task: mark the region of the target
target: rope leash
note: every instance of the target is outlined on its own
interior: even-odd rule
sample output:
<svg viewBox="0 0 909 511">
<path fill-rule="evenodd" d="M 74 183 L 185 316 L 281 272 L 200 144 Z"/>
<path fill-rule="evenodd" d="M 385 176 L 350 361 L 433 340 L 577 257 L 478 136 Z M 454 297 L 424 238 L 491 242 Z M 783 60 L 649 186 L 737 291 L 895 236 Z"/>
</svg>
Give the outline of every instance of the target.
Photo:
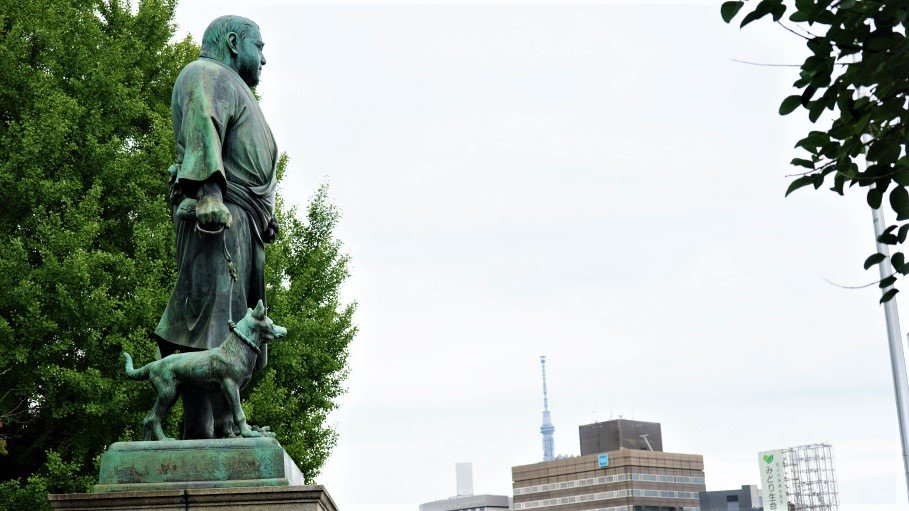
<svg viewBox="0 0 909 511">
<path fill-rule="evenodd" d="M 217 230 L 212 231 L 202 228 L 197 221 L 194 229 L 201 235 L 214 235 L 223 234 L 222 239 L 223 243 L 224 255 L 226 261 L 231 282 L 230 284 L 228 298 L 228 324 L 231 331 L 234 331 L 235 324 L 232 318 L 233 287 L 238 278 L 236 270 L 231 256 L 228 250 L 225 229 L 223 225 Z"/>
<path fill-rule="evenodd" d="M 224 226 L 221 226 L 219 230 L 211 231 L 202 228 L 197 221 L 194 229 L 200 235 L 215 235 L 222 234 L 222 244 L 230 278 L 230 282 L 228 298 L 228 324 L 229 330 L 252 349 L 258 358 L 261 354 L 261 348 L 240 331 L 236 329 L 236 324 L 232 319 L 232 313 L 233 291 L 234 285 L 238 278 L 236 270 L 232 258 L 228 249 L 226 235 Z M 271 437 L 275 436 L 267 426 L 263 427 L 249 426 L 254 430 L 259 432 L 262 436 Z"/>
<path fill-rule="evenodd" d="M 257 355 L 261 355 L 261 348 L 253 342 L 241 332 L 236 329 L 236 324 L 232 319 L 233 287 L 238 278 L 235 266 L 227 246 L 227 238 L 224 225 L 217 230 L 210 231 L 202 228 L 197 221 L 194 229 L 201 235 L 215 235 L 222 234 L 222 239 L 224 252 L 224 256 L 226 261 L 231 282 L 230 283 L 228 298 L 228 324 L 229 330 L 248 345 Z"/>
</svg>

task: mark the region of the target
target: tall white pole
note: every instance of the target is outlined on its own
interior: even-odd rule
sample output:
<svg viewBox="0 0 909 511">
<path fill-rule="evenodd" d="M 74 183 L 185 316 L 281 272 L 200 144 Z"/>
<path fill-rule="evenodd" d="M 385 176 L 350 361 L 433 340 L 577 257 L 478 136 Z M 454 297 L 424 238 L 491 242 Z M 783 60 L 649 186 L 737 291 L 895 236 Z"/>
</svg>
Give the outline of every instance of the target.
<svg viewBox="0 0 909 511">
<path fill-rule="evenodd" d="M 895 296 L 884 304 L 885 321 L 887 330 L 900 434 L 907 492 L 909 498 L 909 435 L 909 401 L 909 383 L 906 366 L 896 300 Z M 873 210 L 873 220 L 877 250 L 886 257 L 879 263 L 879 273 L 882 280 L 894 274 L 890 258 L 889 246 L 878 241 L 886 226 L 882 206 Z M 859 97 L 870 97 L 869 88 L 861 87 L 856 89 Z M 861 136 L 861 141 L 866 144 L 871 140 L 870 134 L 866 133 Z M 852 55 L 852 62 L 856 63 L 860 61 L 859 53 Z M 893 286 L 882 289 L 882 294 L 886 294 Z M 866 169 L 868 161 L 863 161 Z"/>
<path fill-rule="evenodd" d="M 907 373 L 896 301 L 894 296 L 887 302 L 883 304 L 888 337 L 897 408 L 907 489 L 909 493 L 909 440 L 907 428 L 909 424 L 909 382 L 907 378 Z M 878 252 L 887 256 L 879 265 L 880 276 L 883 280 L 893 274 L 893 270 L 890 260 L 889 246 L 876 240 L 882 235 L 885 225 L 882 208 L 873 210 L 873 219 L 876 243 Z M 881 291 L 885 293 L 894 286 L 891 285 Z"/>
</svg>

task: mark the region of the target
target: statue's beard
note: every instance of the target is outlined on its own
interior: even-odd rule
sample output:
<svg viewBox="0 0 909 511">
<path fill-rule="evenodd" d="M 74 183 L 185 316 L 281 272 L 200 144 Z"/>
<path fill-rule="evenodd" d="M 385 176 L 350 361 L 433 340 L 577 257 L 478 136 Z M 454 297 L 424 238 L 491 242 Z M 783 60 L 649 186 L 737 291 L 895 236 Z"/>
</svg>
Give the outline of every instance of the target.
<svg viewBox="0 0 909 511">
<path fill-rule="evenodd" d="M 240 76 L 247 85 L 252 88 L 258 85 L 260 79 L 261 65 L 258 59 L 245 58 L 241 55 L 238 59 L 238 67 L 237 71 Z"/>
</svg>

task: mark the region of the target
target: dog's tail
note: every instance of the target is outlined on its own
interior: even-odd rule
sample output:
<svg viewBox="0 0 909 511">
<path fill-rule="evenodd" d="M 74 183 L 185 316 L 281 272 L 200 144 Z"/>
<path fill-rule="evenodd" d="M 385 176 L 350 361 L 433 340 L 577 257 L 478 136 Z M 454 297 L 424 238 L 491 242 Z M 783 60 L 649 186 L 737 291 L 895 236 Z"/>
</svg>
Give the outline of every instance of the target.
<svg viewBox="0 0 909 511">
<path fill-rule="evenodd" d="M 125 370 L 126 374 L 130 379 L 137 380 L 143 380 L 148 379 L 149 365 L 144 366 L 138 369 L 139 370 L 134 369 L 133 362 L 131 357 L 128 353 L 124 352 L 123 355 L 125 359 Z"/>
</svg>

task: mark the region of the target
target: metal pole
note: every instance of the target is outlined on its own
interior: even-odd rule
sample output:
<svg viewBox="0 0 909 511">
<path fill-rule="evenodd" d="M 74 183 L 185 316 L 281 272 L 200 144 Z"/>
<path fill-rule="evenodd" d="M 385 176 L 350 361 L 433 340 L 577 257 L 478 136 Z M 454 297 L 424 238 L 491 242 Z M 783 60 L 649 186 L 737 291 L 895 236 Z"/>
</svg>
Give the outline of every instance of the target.
<svg viewBox="0 0 909 511">
<path fill-rule="evenodd" d="M 907 487 L 909 492 L 909 439 L 907 429 L 909 425 L 909 382 L 907 378 L 907 373 L 896 301 L 895 296 L 883 304 L 888 337 L 897 408 L 902 450 Z M 881 208 L 873 210 L 873 219 L 877 248 L 878 252 L 887 256 L 879 265 L 880 276 L 882 280 L 893 274 L 893 269 L 889 258 L 890 254 L 888 245 L 876 240 L 881 236 L 886 225 Z M 881 291 L 885 293 L 894 286 L 889 286 Z"/>
</svg>

